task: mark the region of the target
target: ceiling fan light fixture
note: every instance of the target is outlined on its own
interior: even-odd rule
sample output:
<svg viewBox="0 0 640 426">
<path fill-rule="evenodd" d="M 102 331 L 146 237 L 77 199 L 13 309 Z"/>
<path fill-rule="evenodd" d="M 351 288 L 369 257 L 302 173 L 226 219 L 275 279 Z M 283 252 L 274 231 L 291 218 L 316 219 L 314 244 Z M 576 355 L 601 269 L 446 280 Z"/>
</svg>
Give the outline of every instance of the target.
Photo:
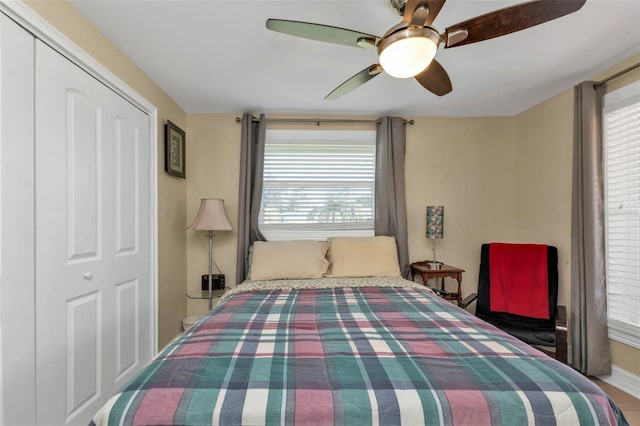
<svg viewBox="0 0 640 426">
<path fill-rule="evenodd" d="M 413 77 L 423 71 L 431 62 L 435 56 L 440 38 L 437 32 L 429 27 L 408 27 L 395 32 L 385 37 L 378 47 L 380 64 L 385 71 L 392 76 L 398 78 L 406 78 Z"/>
</svg>

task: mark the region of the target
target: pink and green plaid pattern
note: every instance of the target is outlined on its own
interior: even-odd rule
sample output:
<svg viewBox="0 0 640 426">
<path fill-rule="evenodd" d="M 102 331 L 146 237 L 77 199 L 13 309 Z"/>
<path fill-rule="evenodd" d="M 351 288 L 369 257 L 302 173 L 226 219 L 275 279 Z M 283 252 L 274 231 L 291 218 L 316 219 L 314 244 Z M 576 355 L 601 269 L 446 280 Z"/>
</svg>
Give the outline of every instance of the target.
<svg viewBox="0 0 640 426">
<path fill-rule="evenodd" d="M 596 385 L 570 368 L 546 356 L 462 310 L 421 289 L 394 287 L 349 287 L 345 288 L 298 289 L 286 288 L 236 293 L 225 299 L 206 317 L 168 347 L 103 408 L 93 421 L 111 425 L 250 425 L 273 424 L 319 425 L 488 425 L 565 424 L 598 425 L 626 423 L 620 411 Z"/>
</svg>

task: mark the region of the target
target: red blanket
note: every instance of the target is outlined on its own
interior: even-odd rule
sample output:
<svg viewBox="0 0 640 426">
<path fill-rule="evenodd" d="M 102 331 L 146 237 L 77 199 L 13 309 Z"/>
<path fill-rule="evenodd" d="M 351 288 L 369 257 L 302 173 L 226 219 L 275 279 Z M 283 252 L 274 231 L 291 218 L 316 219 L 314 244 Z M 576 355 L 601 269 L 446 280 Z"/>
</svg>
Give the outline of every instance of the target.
<svg viewBox="0 0 640 426">
<path fill-rule="evenodd" d="M 548 280 L 547 245 L 491 243 L 489 251 L 490 281 L 490 310 L 496 312 L 502 312 L 540 319 L 549 319 Z"/>
</svg>

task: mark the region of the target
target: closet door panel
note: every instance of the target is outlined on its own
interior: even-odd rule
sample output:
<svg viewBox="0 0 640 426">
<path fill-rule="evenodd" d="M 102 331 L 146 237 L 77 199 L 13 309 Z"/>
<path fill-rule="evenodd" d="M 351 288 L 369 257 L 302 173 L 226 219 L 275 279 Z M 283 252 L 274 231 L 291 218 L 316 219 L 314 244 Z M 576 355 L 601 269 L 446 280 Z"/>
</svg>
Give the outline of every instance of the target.
<svg viewBox="0 0 640 426">
<path fill-rule="evenodd" d="M 64 118 L 66 119 L 66 158 L 56 158 L 60 167 L 66 166 L 66 185 L 67 203 L 66 210 L 67 232 L 67 254 L 70 262 L 96 259 L 100 257 L 101 238 L 100 231 L 102 227 L 100 214 L 102 195 L 101 181 L 102 143 L 103 108 L 91 98 L 91 93 L 68 89 L 66 93 L 66 109 Z M 63 153 L 54 152 L 61 157 Z"/>
<path fill-rule="evenodd" d="M 135 279 L 130 281 L 124 282 L 116 286 L 116 354 L 116 382 L 121 382 L 126 375 L 133 369 L 140 366 L 140 359 L 141 345 L 140 338 L 141 334 L 139 318 L 139 289 L 138 280 Z"/>
<path fill-rule="evenodd" d="M 116 291 L 115 308 L 116 325 L 115 346 L 110 348 L 116 360 L 114 388 L 114 392 L 153 356 L 150 319 L 151 312 L 149 275 L 150 255 L 149 242 L 150 238 L 148 220 L 150 216 L 150 141 L 148 116 L 117 95 L 111 99 L 115 114 L 112 123 L 114 138 L 113 162 L 111 168 L 113 187 L 112 196 L 114 200 L 112 206 L 104 210 L 110 210 L 113 221 L 109 226 L 112 253 L 110 260 L 112 287 Z"/>
<path fill-rule="evenodd" d="M 6 425 L 35 425 L 35 348 L 33 332 L 34 328 L 34 272 L 33 268 L 34 246 L 34 170 L 33 166 L 34 146 L 34 37 L 6 16 L 0 12 L 0 272 L 1 357 L 2 365 L 0 393 L 3 399 L 4 421 Z"/>
<path fill-rule="evenodd" d="M 69 88 L 66 92 L 66 109 L 64 118 L 66 119 L 66 158 L 62 158 L 62 152 L 53 153 L 62 170 L 66 163 L 66 186 L 67 204 L 66 208 L 67 250 L 69 262 L 94 260 L 100 257 L 101 237 L 101 205 L 102 195 L 101 182 L 102 144 L 103 108 L 93 99 L 87 89 L 83 92 Z"/>
<path fill-rule="evenodd" d="M 137 252 L 139 235 L 139 217 L 137 201 L 139 197 L 139 172 L 138 168 L 139 160 L 139 144 L 140 130 L 133 125 L 125 117 L 117 117 L 116 123 L 116 250 L 118 254 L 123 255 Z"/>
<path fill-rule="evenodd" d="M 67 416 L 71 416 L 89 402 L 99 397 L 101 388 L 101 370 L 100 366 L 102 337 L 101 292 L 96 292 L 76 298 L 67 302 L 66 311 L 66 363 L 67 379 L 66 412 Z"/>
<path fill-rule="evenodd" d="M 149 117 L 44 44 L 39 41 L 36 45 L 36 227 L 36 386 L 38 399 L 37 416 L 40 424 L 87 424 L 94 413 L 151 355 L 149 312 L 149 264 L 148 227 L 139 222 L 149 215 Z"/>
<path fill-rule="evenodd" d="M 104 248 L 103 230 L 104 222 L 102 204 L 104 200 L 102 166 L 105 155 L 103 131 L 108 120 L 108 89 L 47 46 L 37 41 L 36 46 L 36 145 L 35 153 L 36 181 L 36 366 L 37 417 L 38 423 L 65 424 L 87 422 L 89 414 L 103 397 L 102 379 L 113 374 L 113 362 L 101 349 L 114 345 L 113 334 L 103 330 L 103 317 L 113 301 L 109 291 L 106 265 L 102 255 Z"/>
</svg>

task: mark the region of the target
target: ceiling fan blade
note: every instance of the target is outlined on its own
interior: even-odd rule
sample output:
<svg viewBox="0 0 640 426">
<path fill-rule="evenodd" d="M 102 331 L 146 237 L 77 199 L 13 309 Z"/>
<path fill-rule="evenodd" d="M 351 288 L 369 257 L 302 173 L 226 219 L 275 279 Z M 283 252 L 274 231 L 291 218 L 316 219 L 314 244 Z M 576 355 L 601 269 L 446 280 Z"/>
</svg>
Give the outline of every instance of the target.
<svg viewBox="0 0 640 426">
<path fill-rule="evenodd" d="M 337 87 L 324 98 L 327 100 L 334 100 L 348 93 L 372 79 L 383 71 L 382 67 L 378 63 L 366 68 L 348 79 Z"/>
<path fill-rule="evenodd" d="M 266 24 L 267 28 L 274 31 L 308 39 L 343 45 L 358 47 L 375 47 L 380 38 L 376 36 L 347 29 L 320 24 L 296 21 L 276 19 L 267 19 Z"/>
<path fill-rule="evenodd" d="M 479 16 L 446 28 L 445 33 L 446 37 L 445 48 L 456 47 L 498 37 L 541 24 L 577 11 L 583 6 L 586 0 L 536 0 L 501 9 Z"/>
<path fill-rule="evenodd" d="M 452 91 L 452 84 L 447 73 L 439 62 L 434 59 L 426 69 L 414 77 L 424 88 L 437 95 L 440 96 L 446 95 Z"/>
<path fill-rule="evenodd" d="M 437 16 L 446 0 L 408 0 L 405 6 L 403 21 L 415 25 L 423 25 L 430 26 Z"/>
</svg>

